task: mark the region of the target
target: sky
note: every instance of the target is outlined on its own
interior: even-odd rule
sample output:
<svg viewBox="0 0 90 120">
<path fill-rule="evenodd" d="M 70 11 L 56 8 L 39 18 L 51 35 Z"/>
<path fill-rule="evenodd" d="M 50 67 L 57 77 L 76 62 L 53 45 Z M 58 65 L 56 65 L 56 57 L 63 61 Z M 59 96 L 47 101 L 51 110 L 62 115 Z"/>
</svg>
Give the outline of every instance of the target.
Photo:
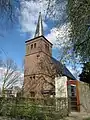
<svg viewBox="0 0 90 120">
<path fill-rule="evenodd" d="M 38 18 L 39 12 L 41 12 L 43 21 L 44 32 L 44 36 L 51 42 L 53 43 L 52 55 L 59 60 L 60 52 L 58 52 L 58 46 L 56 46 L 57 41 L 57 37 L 59 34 L 59 41 L 61 44 L 62 47 L 63 45 L 63 41 L 68 41 L 68 36 L 67 27 L 69 27 L 65 24 L 62 24 L 62 19 L 65 9 L 65 5 L 62 1 L 60 8 L 61 6 L 60 16 L 61 14 L 61 26 L 58 32 L 58 28 L 55 25 L 56 20 L 52 18 L 46 17 L 49 19 L 45 20 L 46 11 L 47 7 L 47 3 L 45 1 L 41 2 L 35 2 L 31 0 L 32 1 L 25 1 L 27 2 L 22 1 L 21 16 L 19 19 L 19 24 L 14 27 L 13 29 L 8 31 L 4 33 L 4 35 L 0 37 L 0 41 L 1 41 L 0 45 L 1 57 L 5 59 L 7 57 L 12 59 L 16 62 L 20 69 L 22 69 L 24 57 L 25 57 L 25 41 L 29 39 L 33 38 L 33 37 L 35 33 L 36 26 Z M 71 72 L 73 71 L 74 74 L 74 72 L 71 67 L 69 67 Z"/>
</svg>

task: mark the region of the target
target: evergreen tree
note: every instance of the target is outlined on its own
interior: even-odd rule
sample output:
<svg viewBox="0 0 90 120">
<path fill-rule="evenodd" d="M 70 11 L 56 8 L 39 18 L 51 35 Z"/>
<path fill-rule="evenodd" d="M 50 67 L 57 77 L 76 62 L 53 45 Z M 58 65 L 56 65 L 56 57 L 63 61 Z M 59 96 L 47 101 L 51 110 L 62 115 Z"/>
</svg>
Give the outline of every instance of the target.
<svg viewBox="0 0 90 120">
<path fill-rule="evenodd" d="M 82 70 L 82 73 L 79 75 L 80 79 L 80 81 L 82 81 L 90 84 L 90 62 L 87 62 L 86 64 L 85 62 Z"/>
</svg>

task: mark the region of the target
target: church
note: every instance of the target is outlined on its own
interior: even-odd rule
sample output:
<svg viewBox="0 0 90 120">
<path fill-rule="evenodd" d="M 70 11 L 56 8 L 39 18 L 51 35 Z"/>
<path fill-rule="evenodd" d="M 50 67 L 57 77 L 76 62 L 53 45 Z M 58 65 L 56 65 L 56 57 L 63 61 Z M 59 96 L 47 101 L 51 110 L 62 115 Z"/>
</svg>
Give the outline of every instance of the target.
<svg viewBox="0 0 90 120">
<path fill-rule="evenodd" d="M 36 29 L 35 36 L 34 38 L 25 42 L 26 44 L 26 49 L 25 62 L 24 81 L 24 86 L 25 96 L 36 97 L 43 97 L 44 93 L 46 95 L 55 95 L 55 77 L 60 76 L 66 76 L 67 78 L 68 79 L 75 80 L 75 78 L 65 66 L 66 65 L 63 65 L 58 61 L 52 57 L 52 48 L 53 44 L 48 40 L 44 37 L 43 28 L 41 13 L 40 12 L 37 25 Z"/>
<path fill-rule="evenodd" d="M 72 74 L 66 67 L 66 66 L 61 63 L 52 56 L 52 49 L 53 45 L 50 41 L 45 38 L 43 30 L 42 17 L 40 12 L 37 25 L 35 35 L 33 39 L 28 40 L 25 42 L 26 46 L 25 62 L 24 69 L 24 97 L 34 97 L 38 98 L 49 97 L 53 97 L 60 98 L 58 97 L 67 98 L 70 96 L 72 104 L 72 109 L 77 109 L 75 110 L 80 111 L 80 107 L 79 106 L 80 102 L 78 88 L 78 82 L 74 76 Z M 74 100 L 74 104 L 73 102 Z"/>
</svg>

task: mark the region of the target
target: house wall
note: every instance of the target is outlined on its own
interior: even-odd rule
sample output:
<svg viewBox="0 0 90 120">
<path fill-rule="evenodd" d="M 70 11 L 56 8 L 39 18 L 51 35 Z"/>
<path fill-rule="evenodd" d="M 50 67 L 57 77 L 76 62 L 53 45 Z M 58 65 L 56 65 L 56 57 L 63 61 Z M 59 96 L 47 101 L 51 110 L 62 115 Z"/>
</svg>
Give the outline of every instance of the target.
<svg viewBox="0 0 90 120">
<path fill-rule="evenodd" d="M 61 76 L 63 77 L 56 77 L 55 80 L 55 90 L 56 98 L 60 98 L 63 97 L 67 98 L 68 97 L 67 90 L 67 77 L 65 76 Z"/>
<path fill-rule="evenodd" d="M 80 81 L 79 82 L 78 86 L 79 92 L 80 106 L 80 111 L 83 112 L 90 112 L 90 89 L 88 84 Z"/>
</svg>

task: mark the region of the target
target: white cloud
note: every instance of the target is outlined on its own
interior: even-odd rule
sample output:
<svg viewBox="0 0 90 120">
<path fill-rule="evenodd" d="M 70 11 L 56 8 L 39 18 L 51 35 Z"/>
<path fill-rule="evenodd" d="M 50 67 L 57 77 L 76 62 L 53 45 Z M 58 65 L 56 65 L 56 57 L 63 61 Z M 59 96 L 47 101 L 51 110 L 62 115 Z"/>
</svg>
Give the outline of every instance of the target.
<svg viewBox="0 0 90 120">
<path fill-rule="evenodd" d="M 67 24 L 65 24 L 61 26 L 58 28 L 52 28 L 50 31 L 50 32 L 46 37 L 48 40 L 54 44 L 54 46 L 57 46 L 61 48 L 62 47 L 69 41 L 69 36 L 68 38 L 69 32 L 68 34 L 69 27 L 69 23 Z"/>
<path fill-rule="evenodd" d="M 48 1 L 44 0 L 40 0 L 36 1 L 31 0 L 29 1 L 23 1 L 21 2 L 22 6 L 21 10 L 22 16 L 20 17 L 20 21 L 21 27 L 23 32 L 27 32 L 30 33 L 31 37 L 33 37 L 35 33 L 36 25 L 38 18 L 39 12 L 43 13 L 42 14 L 43 21 L 44 31 L 48 28 L 49 30 L 49 26 L 48 22 L 46 23 L 44 22 L 46 21 L 44 21 L 48 6 Z M 66 30 L 65 32 L 66 25 L 64 25 L 62 26 L 58 29 L 54 27 L 50 30 L 50 35 L 49 33 L 46 37 L 52 42 L 54 43 L 52 44 L 55 44 L 57 39 L 58 34 L 60 34 L 59 37 L 60 35 L 62 40 L 63 34 L 64 32 L 64 37 L 65 39 L 65 34 Z M 64 21 L 60 20 L 61 19 L 63 19 L 63 14 L 65 13 L 65 9 L 66 5 L 65 1 L 62 2 L 61 0 L 60 6 L 56 7 L 55 4 L 56 4 L 55 1 L 52 1 L 51 3 L 51 7 L 53 3 L 53 7 L 55 14 L 58 14 L 55 16 L 59 16 L 59 20 L 62 22 Z M 55 17 L 53 17 L 47 16 L 48 19 L 53 21 L 56 20 Z M 60 14 L 59 12 L 60 10 Z"/>
<path fill-rule="evenodd" d="M 45 12 L 46 6 L 47 8 L 46 2 L 41 2 L 37 1 L 37 3 L 35 0 L 35 2 L 31 0 L 32 1 L 25 1 L 23 2 L 22 0 L 22 4 L 21 2 L 22 6 L 21 10 L 22 16 L 20 18 L 20 22 L 22 29 L 23 32 L 27 32 L 31 34 L 31 36 L 33 36 L 35 32 L 36 26 L 36 25 L 38 18 L 39 12 L 43 13 L 42 14 L 42 18 L 43 20 L 45 16 Z M 43 21 L 44 30 L 45 29 L 47 28 L 47 24 Z"/>
<path fill-rule="evenodd" d="M 52 28 L 50 31 L 50 32 L 46 37 L 51 43 L 56 44 L 57 38 L 59 34 L 59 32 L 57 28 Z"/>
</svg>

